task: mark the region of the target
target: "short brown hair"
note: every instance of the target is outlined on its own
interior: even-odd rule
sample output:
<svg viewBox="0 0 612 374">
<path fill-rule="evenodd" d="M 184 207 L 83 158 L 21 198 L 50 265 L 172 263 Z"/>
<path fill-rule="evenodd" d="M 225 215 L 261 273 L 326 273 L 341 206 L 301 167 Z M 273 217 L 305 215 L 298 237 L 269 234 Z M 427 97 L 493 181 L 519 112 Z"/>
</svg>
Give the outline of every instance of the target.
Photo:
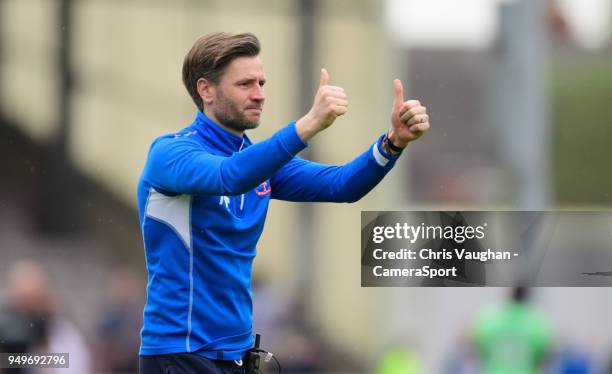
<svg viewBox="0 0 612 374">
<path fill-rule="evenodd" d="M 185 57 L 183 65 L 182 74 L 183 83 L 196 105 L 200 111 L 204 110 L 203 102 L 197 91 L 197 82 L 200 78 L 204 78 L 210 81 L 214 84 L 218 84 L 225 69 L 235 58 L 245 56 L 255 56 L 259 55 L 260 49 L 260 43 L 256 36 L 250 33 L 234 34 L 222 32 L 214 32 L 201 37 L 196 41 Z"/>
</svg>

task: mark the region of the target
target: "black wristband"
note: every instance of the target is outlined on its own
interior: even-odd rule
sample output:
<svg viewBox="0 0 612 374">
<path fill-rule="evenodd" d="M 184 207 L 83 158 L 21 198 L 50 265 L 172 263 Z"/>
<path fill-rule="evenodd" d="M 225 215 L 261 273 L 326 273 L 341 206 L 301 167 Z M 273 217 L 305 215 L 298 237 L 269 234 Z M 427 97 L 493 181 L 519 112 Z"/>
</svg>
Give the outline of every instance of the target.
<svg viewBox="0 0 612 374">
<path fill-rule="evenodd" d="M 389 138 L 388 135 L 385 135 L 385 138 L 387 145 L 389 148 L 391 150 L 398 153 L 401 153 L 405 147 L 399 147 L 393 144 Z"/>
</svg>

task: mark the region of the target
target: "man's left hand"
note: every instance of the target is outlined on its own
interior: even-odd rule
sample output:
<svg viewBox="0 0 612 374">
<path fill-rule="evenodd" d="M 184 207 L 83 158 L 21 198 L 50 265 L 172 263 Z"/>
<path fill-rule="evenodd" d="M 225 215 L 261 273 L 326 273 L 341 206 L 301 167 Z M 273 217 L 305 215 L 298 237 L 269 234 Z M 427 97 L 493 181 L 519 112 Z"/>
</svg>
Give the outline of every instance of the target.
<svg viewBox="0 0 612 374">
<path fill-rule="evenodd" d="M 429 118 L 426 108 L 417 100 L 412 100 L 404 101 L 403 87 L 400 79 L 394 79 L 394 99 L 391 116 L 391 127 L 388 134 L 389 139 L 396 147 L 404 148 L 408 143 L 417 139 L 423 135 L 430 128 Z"/>
</svg>

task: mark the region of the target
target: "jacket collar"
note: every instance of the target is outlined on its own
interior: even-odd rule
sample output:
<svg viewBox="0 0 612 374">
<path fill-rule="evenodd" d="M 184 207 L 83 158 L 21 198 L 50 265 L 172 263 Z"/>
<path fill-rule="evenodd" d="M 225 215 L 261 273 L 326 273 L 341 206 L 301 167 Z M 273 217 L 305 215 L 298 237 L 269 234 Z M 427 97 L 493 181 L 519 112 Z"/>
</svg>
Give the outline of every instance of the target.
<svg viewBox="0 0 612 374">
<path fill-rule="evenodd" d="M 228 131 L 220 126 L 200 111 L 198 111 L 193 125 L 203 139 L 209 144 L 226 155 L 230 155 L 252 144 L 251 141 L 246 135 L 238 136 Z"/>
</svg>

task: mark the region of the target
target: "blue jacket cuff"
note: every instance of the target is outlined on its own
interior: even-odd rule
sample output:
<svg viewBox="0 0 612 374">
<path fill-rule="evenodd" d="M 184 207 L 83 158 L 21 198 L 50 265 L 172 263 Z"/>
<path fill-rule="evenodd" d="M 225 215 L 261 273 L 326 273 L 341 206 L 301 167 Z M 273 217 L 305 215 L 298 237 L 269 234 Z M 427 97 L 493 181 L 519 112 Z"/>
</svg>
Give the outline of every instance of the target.
<svg viewBox="0 0 612 374">
<path fill-rule="evenodd" d="M 281 129 L 278 133 L 282 144 L 288 152 L 294 155 L 307 148 L 308 144 L 303 141 L 299 136 L 295 127 L 295 122 L 290 122 L 285 128 Z"/>
<path fill-rule="evenodd" d="M 384 134 L 379 137 L 377 141 L 372 147 L 372 154 L 377 164 L 383 167 L 390 168 L 394 165 L 396 160 L 400 157 L 401 154 L 395 155 L 385 152 L 382 147 L 382 141 L 385 135 Z"/>
</svg>

